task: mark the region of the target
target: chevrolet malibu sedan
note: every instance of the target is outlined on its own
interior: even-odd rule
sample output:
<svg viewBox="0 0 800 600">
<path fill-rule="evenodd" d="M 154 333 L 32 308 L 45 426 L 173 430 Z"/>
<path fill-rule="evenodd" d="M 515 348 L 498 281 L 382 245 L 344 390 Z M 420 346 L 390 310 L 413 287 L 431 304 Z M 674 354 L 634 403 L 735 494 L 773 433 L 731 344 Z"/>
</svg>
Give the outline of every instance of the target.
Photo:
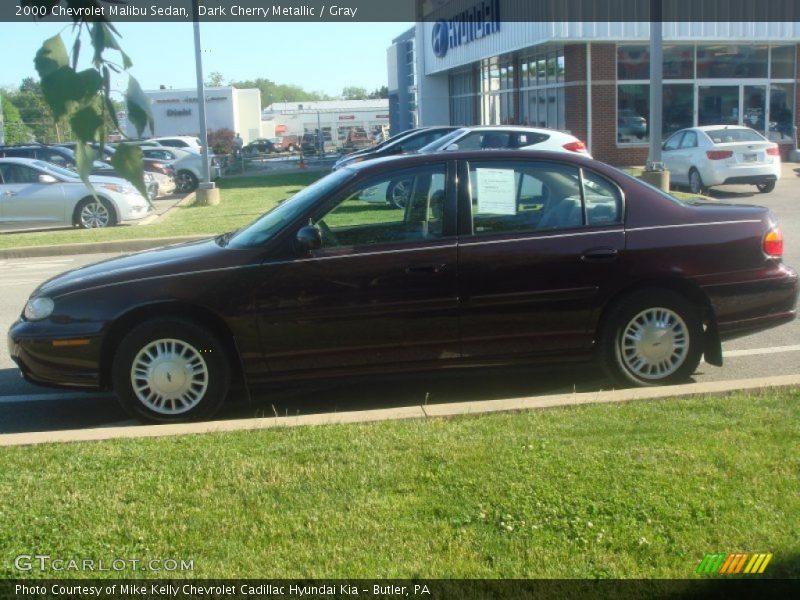
<svg viewBox="0 0 800 600">
<path fill-rule="evenodd" d="M 335 376 L 598 359 L 616 383 L 651 386 L 682 381 L 690 377 L 701 359 L 721 365 L 721 341 L 779 325 L 796 318 L 798 274 L 782 262 L 783 238 L 773 215 L 763 207 L 680 201 L 601 163 L 573 153 L 499 150 L 491 153 L 458 151 L 372 160 L 342 168 L 311 185 L 244 228 L 210 239 L 129 255 L 67 272 L 38 286 L 7 336 L 11 355 L 27 380 L 42 384 L 114 391 L 124 407 L 140 419 L 164 422 L 207 418 L 222 406 L 232 382 L 254 384 Z M 403 209 L 367 201 L 397 179 L 411 181 L 409 201 Z"/>
</svg>

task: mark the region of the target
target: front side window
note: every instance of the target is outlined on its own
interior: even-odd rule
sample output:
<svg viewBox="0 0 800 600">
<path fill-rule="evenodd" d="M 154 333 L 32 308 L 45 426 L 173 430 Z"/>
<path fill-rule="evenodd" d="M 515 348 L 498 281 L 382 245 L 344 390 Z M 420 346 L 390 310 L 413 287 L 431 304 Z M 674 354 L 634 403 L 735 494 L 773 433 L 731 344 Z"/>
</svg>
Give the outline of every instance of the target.
<svg viewBox="0 0 800 600">
<path fill-rule="evenodd" d="M 696 132 L 692 131 L 687 131 L 684 136 L 680 146 L 681 149 L 686 149 L 693 148 L 697 147 L 697 136 Z"/>
<path fill-rule="evenodd" d="M 320 217 L 314 220 L 314 224 L 321 230 L 323 248 L 349 247 L 418 241 L 442 238 L 445 195 L 445 164 L 389 173 L 369 180 L 356 186 L 341 197 Z"/>
<path fill-rule="evenodd" d="M 671 151 L 680 148 L 681 141 L 684 135 L 684 132 L 678 132 L 670 137 L 665 143 L 663 149 L 667 151 Z"/>
<path fill-rule="evenodd" d="M 0 165 L 0 170 L 2 173 L 2 181 L 6 184 L 23 184 L 38 183 L 39 172 L 26 166 L 18 164 L 8 163 Z"/>
</svg>

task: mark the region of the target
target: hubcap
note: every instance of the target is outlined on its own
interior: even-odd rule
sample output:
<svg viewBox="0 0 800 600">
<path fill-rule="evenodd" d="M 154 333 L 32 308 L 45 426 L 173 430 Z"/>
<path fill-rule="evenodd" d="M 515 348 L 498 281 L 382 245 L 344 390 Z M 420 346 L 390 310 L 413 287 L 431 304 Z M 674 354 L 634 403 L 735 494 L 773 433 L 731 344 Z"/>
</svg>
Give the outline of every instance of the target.
<svg viewBox="0 0 800 600">
<path fill-rule="evenodd" d="M 624 328 L 619 342 L 622 359 L 626 368 L 641 379 L 656 381 L 667 377 L 679 369 L 684 362 L 688 353 L 689 341 L 688 329 L 682 318 L 670 309 L 658 307 L 644 310 L 635 316 Z"/>
<path fill-rule="evenodd" d="M 193 187 L 193 179 L 191 175 L 187 173 L 180 173 L 178 176 L 177 184 L 181 191 L 187 191 Z"/>
<path fill-rule="evenodd" d="M 405 208 L 408 200 L 409 190 L 408 188 L 409 184 L 405 181 L 400 181 L 394 185 L 391 193 L 392 203 L 396 208 Z"/>
<path fill-rule="evenodd" d="M 690 185 L 692 193 L 700 193 L 701 186 L 698 172 L 692 171 L 690 179 Z"/>
<path fill-rule="evenodd" d="M 80 220 L 82 225 L 87 228 L 96 228 L 105 227 L 108 225 L 110 217 L 108 209 L 100 202 L 94 201 L 85 205 L 81 211 L 80 216 Z"/>
<path fill-rule="evenodd" d="M 137 398 L 149 409 L 160 414 L 171 415 L 184 413 L 195 407 L 203 397 L 208 386 L 209 375 L 206 362 L 197 349 L 183 341 L 175 339 L 160 339 L 150 343 L 141 350 L 134 359 L 131 370 L 131 382 Z"/>
</svg>

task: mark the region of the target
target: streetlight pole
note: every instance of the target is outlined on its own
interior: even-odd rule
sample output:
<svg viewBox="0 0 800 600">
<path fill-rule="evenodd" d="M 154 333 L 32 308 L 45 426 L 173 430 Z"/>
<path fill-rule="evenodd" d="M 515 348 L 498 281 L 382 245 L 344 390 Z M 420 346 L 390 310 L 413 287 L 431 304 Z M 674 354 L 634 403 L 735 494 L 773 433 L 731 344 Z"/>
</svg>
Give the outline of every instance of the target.
<svg viewBox="0 0 800 600">
<path fill-rule="evenodd" d="M 209 159 L 208 136 L 206 118 L 206 103 L 204 91 L 203 70 L 202 66 L 198 0 L 193 0 L 193 16 L 194 38 L 196 69 L 196 78 L 200 133 L 202 148 L 202 169 L 203 181 L 199 182 L 197 193 L 197 199 L 200 204 L 214 205 L 219 203 L 219 191 L 211 180 Z"/>
<path fill-rule="evenodd" d="M 663 97 L 662 99 L 663 61 L 662 0 L 650 0 L 650 77 L 649 100 L 650 109 L 649 146 L 649 152 L 645 172 L 645 177 L 647 181 L 667 192 L 669 188 L 669 173 L 665 170 L 662 160 L 662 146 Z"/>
</svg>

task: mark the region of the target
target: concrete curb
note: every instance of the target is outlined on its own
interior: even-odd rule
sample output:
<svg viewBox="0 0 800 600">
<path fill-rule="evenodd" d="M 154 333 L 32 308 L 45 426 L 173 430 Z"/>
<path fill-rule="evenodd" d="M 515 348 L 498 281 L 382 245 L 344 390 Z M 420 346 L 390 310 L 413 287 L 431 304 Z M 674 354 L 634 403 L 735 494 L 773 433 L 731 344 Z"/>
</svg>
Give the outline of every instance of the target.
<svg viewBox="0 0 800 600">
<path fill-rule="evenodd" d="M 622 402 L 697 395 L 717 395 L 735 391 L 755 390 L 800 385 L 800 375 L 781 376 L 647 388 L 564 394 L 484 401 L 430 405 L 285 417 L 256 418 L 169 425 L 153 425 L 130 427 L 114 427 L 44 432 L 30 432 L 0 435 L 0 446 L 36 445 L 48 443 L 96 441 L 121 438 L 130 439 L 268 429 L 278 427 L 310 426 L 455 416 L 518 411 L 575 405 Z"/>
<path fill-rule="evenodd" d="M 147 217 L 136 223 L 137 226 L 146 225 L 158 222 L 177 209 L 177 207 L 186 206 L 194 202 L 196 198 L 196 192 L 192 192 L 182 199 L 171 206 L 161 214 L 154 214 Z"/>
</svg>

